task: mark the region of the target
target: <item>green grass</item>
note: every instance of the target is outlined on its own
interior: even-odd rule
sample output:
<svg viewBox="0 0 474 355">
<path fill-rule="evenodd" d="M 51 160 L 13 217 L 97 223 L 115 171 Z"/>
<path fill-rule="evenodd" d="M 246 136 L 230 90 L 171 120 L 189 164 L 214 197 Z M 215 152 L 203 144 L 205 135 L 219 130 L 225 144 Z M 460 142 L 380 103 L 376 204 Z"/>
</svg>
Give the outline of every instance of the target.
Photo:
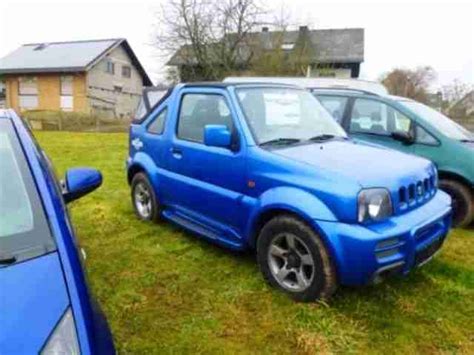
<svg viewBox="0 0 474 355">
<path fill-rule="evenodd" d="M 100 189 L 71 206 L 72 219 L 80 242 L 87 252 L 87 266 L 92 288 L 107 314 L 119 352 L 123 354 L 182 353 L 258 353 L 301 354 L 346 352 L 387 353 L 474 353 L 474 230 L 457 230 L 452 232 L 441 254 L 431 262 L 406 278 L 392 279 L 380 285 L 360 288 L 341 288 L 330 303 L 298 304 L 265 284 L 259 272 L 253 255 L 232 253 L 208 243 L 170 224 L 155 225 L 138 221 L 133 213 L 125 176 L 124 163 L 127 153 L 127 135 L 123 134 L 36 132 L 37 137 L 61 175 L 70 166 L 93 166 L 103 171 L 104 183 Z"/>
</svg>

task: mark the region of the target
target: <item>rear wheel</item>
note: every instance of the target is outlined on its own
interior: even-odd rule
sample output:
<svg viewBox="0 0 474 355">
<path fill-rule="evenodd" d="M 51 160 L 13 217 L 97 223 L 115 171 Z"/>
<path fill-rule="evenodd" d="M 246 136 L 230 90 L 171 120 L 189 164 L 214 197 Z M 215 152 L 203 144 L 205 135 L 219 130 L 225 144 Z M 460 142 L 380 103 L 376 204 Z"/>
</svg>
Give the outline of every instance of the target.
<svg viewBox="0 0 474 355">
<path fill-rule="evenodd" d="M 139 219 L 160 222 L 160 215 L 161 211 L 153 188 L 146 174 L 142 173 L 138 173 L 133 176 L 131 187 L 131 193 L 132 203 L 134 207 L 135 213 Z"/>
<path fill-rule="evenodd" d="M 453 223 L 454 227 L 464 227 L 468 225 L 472 222 L 473 218 L 474 210 L 474 203 L 472 193 L 468 187 L 461 183 L 457 181 L 453 180 L 440 180 L 440 188 L 451 196 L 452 200 L 453 214 Z"/>
<path fill-rule="evenodd" d="M 297 301 L 312 301 L 318 299 L 327 299 L 333 294 L 337 287 L 336 271 L 329 254 L 320 237 L 308 226 L 303 222 L 292 216 L 282 215 L 272 219 L 262 228 L 257 243 L 257 255 L 260 268 L 265 278 L 271 285 L 284 291 Z"/>
</svg>

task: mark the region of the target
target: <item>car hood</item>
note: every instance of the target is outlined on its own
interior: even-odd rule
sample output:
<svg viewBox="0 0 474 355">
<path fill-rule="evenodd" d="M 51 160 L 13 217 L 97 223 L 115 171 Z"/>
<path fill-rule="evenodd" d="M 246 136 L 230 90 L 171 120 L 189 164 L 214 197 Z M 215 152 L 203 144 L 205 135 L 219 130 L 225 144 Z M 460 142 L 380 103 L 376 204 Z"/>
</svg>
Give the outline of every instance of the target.
<svg viewBox="0 0 474 355">
<path fill-rule="evenodd" d="M 69 304 L 69 299 L 58 254 L 54 252 L 40 257 L 6 267 L 0 268 L 0 354 L 27 354 L 39 353 Z"/>
<path fill-rule="evenodd" d="M 390 149 L 358 142 L 334 140 L 319 144 L 298 145 L 273 151 L 275 153 L 294 160 L 311 165 L 317 169 L 342 175 L 349 179 L 355 179 L 363 188 L 382 187 L 397 189 L 401 185 L 423 178 L 432 171 L 432 163 L 425 159 L 406 154 Z"/>
</svg>

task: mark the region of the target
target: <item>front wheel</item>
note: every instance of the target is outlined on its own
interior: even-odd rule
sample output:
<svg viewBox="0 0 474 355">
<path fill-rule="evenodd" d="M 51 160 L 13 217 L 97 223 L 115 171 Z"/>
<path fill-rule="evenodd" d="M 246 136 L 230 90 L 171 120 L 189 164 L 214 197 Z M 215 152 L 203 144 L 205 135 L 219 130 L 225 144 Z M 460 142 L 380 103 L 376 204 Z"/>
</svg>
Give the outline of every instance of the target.
<svg viewBox="0 0 474 355">
<path fill-rule="evenodd" d="M 453 216 L 453 227 L 464 227 L 469 225 L 473 219 L 474 209 L 474 203 L 472 193 L 468 187 L 461 183 L 453 180 L 446 180 L 442 179 L 444 180 L 440 180 L 440 188 L 451 196 L 452 200 Z"/>
<path fill-rule="evenodd" d="M 131 184 L 131 197 L 135 212 L 138 218 L 150 221 L 159 222 L 161 211 L 153 187 L 145 173 L 138 173 L 134 175 Z"/>
<path fill-rule="evenodd" d="M 292 216 L 284 215 L 273 218 L 261 230 L 257 243 L 257 256 L 259 265 L 264 277 L 269 284 L 286 292 L 295 300 L 306 302 L 321 299 L 328 299 L 335 291 L 337 287 L 336 271 L 326 247 L 319 236 L 308 225 Z"/>
</svg>

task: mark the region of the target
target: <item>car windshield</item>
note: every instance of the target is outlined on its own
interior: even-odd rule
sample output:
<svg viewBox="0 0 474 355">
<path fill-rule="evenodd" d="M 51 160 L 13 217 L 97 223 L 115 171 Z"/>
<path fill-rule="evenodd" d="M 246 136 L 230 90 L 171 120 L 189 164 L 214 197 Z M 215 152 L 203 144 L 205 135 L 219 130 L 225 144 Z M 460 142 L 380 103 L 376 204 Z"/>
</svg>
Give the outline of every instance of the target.
<svg viewBox="0 0 474 355">
<path fill-rule="evenodd" d="M 408 101 L 404 100 L 399 102 L 409 109 L 425 119 L 431 124 L 438 130 L 449 138 L 461 141 L 470 141 L 474 140 L 474 134 L 444 115 L 440 112 L 425 105 L 418 102 L 412 101 Z"/>
<path fill-rule="evenodd" d="M 0 118 L 0 268 L 18 261 L 35 257 L 55 250 L 55 245 L 31 174 L 26 160 L 11 122 Z"/>
<path fill-rule="evenodd" d="M 276 142 L 288 144 L 311 140 L 320 140 L 336 138 L 345 138 L 346 134 L 342 128 L 323 107 L 312 94 L 307 91 L 294 88 L 270 87 L 253 87 L 251 88 L 241 88 L 237 89 L 237 95 L 249 125 L 258 144 L 264 144 L 268 142 Z"/>
</svg>

